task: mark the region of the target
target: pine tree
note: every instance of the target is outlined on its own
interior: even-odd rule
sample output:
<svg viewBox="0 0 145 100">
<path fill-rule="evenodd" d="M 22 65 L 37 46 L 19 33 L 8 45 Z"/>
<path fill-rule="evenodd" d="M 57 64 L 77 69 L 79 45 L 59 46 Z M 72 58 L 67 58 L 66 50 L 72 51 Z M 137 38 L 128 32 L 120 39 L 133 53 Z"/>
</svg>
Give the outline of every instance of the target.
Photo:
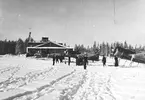
<svg viewBox="0 0 145 100">
<path fill-rule="evenodd" d="M 86 52 L 86 50 L 83 44 L 81 45 L 80 46 L 80 50 L 82 53 Z"/>
<path fill-rule="evenodd" d="M 16 48 L 15 52 L 16 54 L 20 54 L 24 53 L 24 43 L 22 39 L 20 37 L 16 43 Z"/>
<path fill-rule="evenodd" d="M 107 56 L 110 55 L 111 51 L 111 48 L 108 42 L 107 43 L 106 45 L 107 49 Z"/>
<path fill-rule="evenodd" d="M 124 43 L 124 48 L 128 48 L 128 45 L 126 41 Z"/>
<path fill-rule="evenodd" d="M 87 52 L 91 52 L 90 47 L 88 45 L 86 49 Z"/>
<path fill-rule="evenodd" d="M 76 44 L 75 43 L 74 51 L 79 52 L 80 52 L 79 46 Z"/>
<path fill-rule="evenodd" d="M 30 42 L 34 42 L 36 41 L 32 38 L 30 39 L 29 37 L 25 39 L 24 44 L 24 53 L 26 53 L 26 49 L 28 46 L 29 41 Z"/>
<path fill-rule="evenodd" d="M 97 53 L 98 51 L 97 44 L 96 46 L 96 41 L 94 41 L 93 47 L 92 50 L 93 48 L 93 53 Z"/>
<path fill-rule="evenodd" d="M 100 54 L 102 55 L 106 55 L 105 50 L 106 50 L 105 43 L 103 41 L 100 45 Z"/>
</svg>

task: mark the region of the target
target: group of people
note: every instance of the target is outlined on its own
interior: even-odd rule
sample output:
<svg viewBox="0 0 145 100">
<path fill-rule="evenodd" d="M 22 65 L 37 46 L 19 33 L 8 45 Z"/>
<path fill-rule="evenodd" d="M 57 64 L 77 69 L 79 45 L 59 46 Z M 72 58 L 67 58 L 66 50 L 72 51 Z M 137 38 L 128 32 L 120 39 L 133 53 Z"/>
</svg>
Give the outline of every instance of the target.
<svg viewBox="0 0 145 100">
<path fill-rule="evenodd" d="M 85 70 L 86 70 L 88 61 L 88 58 L 86 54 L 85 56 L 81 57 L 76 57 L 76 65 L 83 65 Z M 57 60 L 59 59 L 61 63 L 62 61 L 63 63 L 63 59 L 62 58 L 55 55 L 53 55 L 53 64 L 54 66 L 56 61 L 56 63 L 60 62 Z M 104 67 L 105 65 L 106 67 L 106 57 L 103 55 L 102 62 Z M 118 57 L 115 56 L 114 58 L 115 62 L 115 66 L 118 66 Z M 68 55 L 68 65 L 70 65 L 71 59 L 70 55 L 69 57 Z M 66 60 L 65 63 L 66 65 Z M 60 58 L 61 58 L 61 59 L 60 60 Z"/>
<path fill-rule="evenodd" d="M 84 69 L 86 69 L 88 61 L 88 57 L 86 55 L 80 59 L 79 57 L 76 57 L 76 65 L 84 65 Z M 52 58 L 53 60 L 53 65 L 54 67 L 55 63 L 58 63 L 59 61 L 58 62 L 59 57 L 55 55 L 54 54 Z M 69 55 L 68 57 L 68 65 L 70 65 L 71 61 L 71 57 Z M 60 61 L 61 62 L 63 62 L 63 60 L 61 58 Z M 65 59 L 65 63 L 66 65 L 66 61 Z"/>
<path fill-rule="evenodd" d="M 85 55 L 78 55 L 76 58 L 76 65 L 84 65 L 84 69 L 86 70 L 88 62 L 88 58 L 86 53 Z"/>
<path fill-rule="evenodd" d="M 118 57 L 115 56 L 114 58 L 115 62 L 114 65 L 116 66 L 120 65 L 118 63 Z M 106 67 L 106 57 L 103 55 L 102 62 L 104 67 L 105 65 Z"/>
<path fill-rule="evenodd" d="M 63 56 L 53 55 L 52 60 L 53 58 L 53 65 L 55 65 L 55 63 L 59 63 L 59 60 L 61 64 L 62 63 L 64 58 Z M 71 59 L 72 58 L 68 57 L 68 65 L 70 65 Z M 66 64 L 66 61 L 65 62 Z"/>
</svg>

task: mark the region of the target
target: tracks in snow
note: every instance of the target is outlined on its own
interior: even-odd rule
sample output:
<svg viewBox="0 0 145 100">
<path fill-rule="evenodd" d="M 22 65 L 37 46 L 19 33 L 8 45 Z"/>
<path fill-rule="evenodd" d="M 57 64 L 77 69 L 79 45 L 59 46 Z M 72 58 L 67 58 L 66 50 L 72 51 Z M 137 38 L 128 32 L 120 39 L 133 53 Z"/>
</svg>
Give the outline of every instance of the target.
<svg viewBox="0 0 145 100">
<path fill-rule="evenodd" d="M 33 91 L 27 91 L 23 93 L 18 94 L 14 96 L 4 99 L 5 100 L 27 100 L 25 99 L 29 100 L 33 99 L 33 100 L 38 98 L 46 94 L 47 93 L 51 92 L 53 90 L 52 87 L 53 85 L 66 77 L 70 76 L 71 75 L 75 72 L 75 70 L 58 78 L 45 85 L 42 86 Z"/>
<path fill-rule="evenodd" d="M 110 88 L 110 77 L 109 75 L 105 76 L 103 73 L 95 72 L 88 72 L 87 76 L 87 80 L 85 82 L 82 86 L 77 92 L 74 96 L 75 97 L 71 100 L 106 100 L 107 97 L 107 100 L 116 100 L 114 96 L 112 94 Z"/>
<path fill-rule="evenodd" d="M 51 67 L 48 71 L 48 69 L 44 71 L 44 70 L 37 72 L 33 71 L 35 72 L 30 72 L 25 75 L 21 77 L 13 77 L 14 73 L 18 72 L 19 69 L 20 71 L 20 66 L 17 71 L 16 69 L 13 73 L 10 74 L 12 74 L 11 77 L 4 81 L 0 83 L 0 92 L 8 91 L 14 89 L 21 87 L 30 83 L 36 80 L 42 78 L 46 78 L 44 77 L 48 75 L 46 74 L 50 74 L 48 73 L 54 69 L 52 68 Z"/>
<path fill-rule="evenodd" d="M 19 66 L 15 67 L 9 67 L 1 69 L 0 70 L 0 75 L 5 74 L 3 73 L 11 72 L 11 75 L 9 75 L 9 78 L 12 78 L 15 73 L 19 71 L 21 67 Z"/>
<path fill-rule="evenodd" d="M 12 80 L 14 75 L 19 71 L 21 67 L 17 66 L 19 67 L 11 67 L 5 68 L 0 70 L 0 75 L 3 75 L 3 73 L 6 74 L 7 72 L 7 75 L 9 71 L 8 79 L 7 79 L 4 81 L 0 82 L 0 92 L 3 92 L 4 91 L 4 87 L 5 88 L 9 85 L 7 84 L 11 84 L 12 83 L 11 79 Z"/>
<path fill-rule="evenodd" d="M 58 99 L 59 100 L 72 100 L 74 95 L 76 94 L 78 90 L 84 83 L 86 79 L 87 71 L 83 71 L 85 72 L 73 73 L 75 74 L 71 77 L 65 80 L 64 82 L 66 82 L 66 88 L 65 88 L 61 90 L 61 94 Z"/>
<path fill-rule="evenodd" d="M 10 97 L 4 100 L 34 100 L 38 99 L 38 100 L 42 97 L 46 95 L 48 95 L 52 93 L 56 93 L 55 98 L 54 100 L 106 100 L 107 97 L 107 100 L 116 100 L 116 99 L 113 95 L 111 91 L 110 81 L 111 75 L 110 73 L 105 74 L 101 72 L 94 72 L 84 71 L 78 72 L 74 70 L 74 71 L 58 78 L 52 81 L 48 84 L 38 88 L 34 91 L 28 91 L 24 93 L 16 95 L 12 97 Z"/>
<path fill-rule="evenodd" d="M 116 99 L 112 94 L 111 90 L 109 89 L 111 88 L 110 83 L 111 74 L 110 73 L 104 74 L 103 72 L 89 71 L 79 71 L 73 70 L 72 72 L 65 74 L 56 78 L 53 79 L 55 80 L 52 80 L 45 85 L 43 85 L 34 90 L 23 92 L 25 93 L 20 93 L 16 95 L 9 97 L 3 100 L 34 100 L 43 98 L 43 96 L 53 94 L 51 93 L 56 93 L 55 98 L 55 100 L 105 100 L 107 97 L 107 100 L 116 100 Z M 36 80 L 40 80 L 39 79 L 43 80 L 43 78 L 50 78 L 51 74 L 55 76 L 59 72 L 61 72 L 62 71 L 57 68 L 51 68 L 46 70 L 42 70 L 37 72 L 36 71 L 27 73 L 27 74 L 22 77 L 13 77 L 16 72 L 20 70 L 20 66 L 19 68 L 16 67 L 15 69 L 10 68 L 6 69 L 0 71 L 0 73 L 7 72 L 11 70 L 11 77 L 7 79 L 7 80 L 0 83 L 0 88 L 2 92 L 7 91 L 21 87 L 22 87 Z"/>
</svg>

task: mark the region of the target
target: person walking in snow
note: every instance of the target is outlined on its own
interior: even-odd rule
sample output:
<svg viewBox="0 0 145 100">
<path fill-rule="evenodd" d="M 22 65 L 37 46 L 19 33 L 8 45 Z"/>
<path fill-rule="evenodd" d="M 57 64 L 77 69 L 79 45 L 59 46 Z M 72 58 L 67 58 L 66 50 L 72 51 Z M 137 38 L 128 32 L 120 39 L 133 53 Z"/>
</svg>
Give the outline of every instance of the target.
<svg viewBox="0 0 145 100">
<path fill-rule="evenodd" d="M 59 58 L 57 54 L 55 58 L 56 58 L 56 63 L 59 63 Z"/>
<path fill-rule="evenodd" d="M 106 67 L 106 57 L 103 55 L 102 62 L 104 67 L 105 65 Z"/>
<path fill-rule="evenodd" d="M 68 58 L 68 65 L 70 65 L 71 59 L 70 55 Z"/>
<path fill-rule="evenodd" d="M 55 65 L 55 55 L 53 53 L 53 65 Z"/>
<path fill-rule="evenodd" d="M 114 58 L 115 60 L 115 66 L 118 66 L 118 57 L 115 56 Z"/>
<path fill-rule="evenodd" d="M 79 65 L 79 60 L 78 62 L 79 56 L 77 54 L 76 59 L 76 66 Z"/>
<path fill-rule="evenodd" d="M 86 71 L 87 66 L 88 58 L 86 54 L 85 53 L 84 60 L 84 68 Z"/>
</svg>

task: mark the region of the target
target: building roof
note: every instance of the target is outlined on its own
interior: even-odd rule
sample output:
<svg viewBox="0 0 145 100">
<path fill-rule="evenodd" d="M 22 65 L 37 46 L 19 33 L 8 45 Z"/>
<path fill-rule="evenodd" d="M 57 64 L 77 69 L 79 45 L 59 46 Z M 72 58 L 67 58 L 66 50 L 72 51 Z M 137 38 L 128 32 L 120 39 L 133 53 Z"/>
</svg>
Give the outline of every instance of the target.
<svg viewBox="0 0 145 100">
<path fill-rule="evenodd" d="M 28 48 L 39 49 L 74 49 L 71 47 L 65 46 L 58 43 L 53 42 L 49 40 L 48 42 L 44 42 L 40 43 L 42 42 L 37 43 L 39 42 L 33 43 L 29 43 L 32 45 L 28 45 L 27 49 Z"/>
<path fill-rule="evenodd" d="M 28 49 L 32 48 L 30 49 L 72 49 L 74 48 L 66 47 L 27 47 Z"/>
</svg>

